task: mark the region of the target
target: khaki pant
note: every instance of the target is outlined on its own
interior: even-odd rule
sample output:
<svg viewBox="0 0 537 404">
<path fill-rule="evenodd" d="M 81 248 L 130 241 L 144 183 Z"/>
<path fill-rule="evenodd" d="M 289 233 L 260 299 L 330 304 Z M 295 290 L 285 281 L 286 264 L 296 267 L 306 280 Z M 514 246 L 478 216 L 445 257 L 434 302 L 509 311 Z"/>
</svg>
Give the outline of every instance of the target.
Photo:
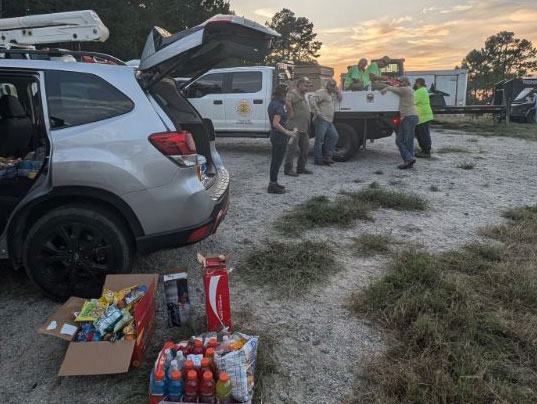
<svg viewBox="0 0 537 404">
<path fill-rule="evenodd" d="M 297 136 L 291 139 L 288 145 L 286 159 L 284 169 L 287 172 L 293 169 L 293 161 L 298 152 L 297 171 L 305 169 L 308 157 L 309 151 L 309 138 L 308 133 L 299 132 Z"/>
</svg>

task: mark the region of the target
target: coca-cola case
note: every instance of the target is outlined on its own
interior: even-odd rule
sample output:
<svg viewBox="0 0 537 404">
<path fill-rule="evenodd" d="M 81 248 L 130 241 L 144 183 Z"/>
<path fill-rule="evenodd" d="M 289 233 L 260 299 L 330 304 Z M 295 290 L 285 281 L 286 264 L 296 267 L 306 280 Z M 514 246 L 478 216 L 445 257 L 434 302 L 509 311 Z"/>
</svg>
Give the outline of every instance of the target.
<svg viewBox="0 0 537 404">
<path fill-rule="evenodd" d="M 198 253 L 198 260 L 202 265 L 202 269 L 204 278 L 206 311 L 207 317 L 207 327 L 208 331 L 220 331 L 224 328 L 232 328 L 229 286 L 229 270 L 227 266 L 229 256 L 225 254 L 207 254 L 205 255 Z"/>
</svg>

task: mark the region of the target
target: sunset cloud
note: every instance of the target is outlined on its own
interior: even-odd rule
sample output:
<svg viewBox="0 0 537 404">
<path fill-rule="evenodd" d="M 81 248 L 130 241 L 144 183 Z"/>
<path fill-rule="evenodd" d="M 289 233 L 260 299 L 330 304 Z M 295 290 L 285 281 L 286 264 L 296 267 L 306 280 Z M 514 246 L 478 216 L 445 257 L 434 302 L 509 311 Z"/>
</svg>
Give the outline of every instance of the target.
<svg viewBox="0 0 537 404">
<path fill-rule="evenodd" d="M 308 0 L 294 0 L 293 5 L 275 0 L 231 0 L 232 7 L 241 15 L 246 15 L 263 23 L 284 7 L 289 8 L 299 16 L 305 16 L 314 23 L 319 40 L 323 42 L 319 63 L 335 67 L 337 76 L 361 57 L 371 59 L 388 55 L 395 58 L 405 58 L 407 70 L 451 69 L 460 64 L 463 58 L 473 49 L 482 47 L 486 38 L 503 30 L 514 31 L 517 37 L 529 39 L 537 45 L 537 17 L 536 0 L 460 0 L 456 1 L 436 0 L 410 0 L 404 3 L 404 7 L 393 7 L 394 1 L 388 0 L 374 4 L 352 0 L 331 0 L 329 8 L 321 6 L 321 3 Z"/>
</svg>

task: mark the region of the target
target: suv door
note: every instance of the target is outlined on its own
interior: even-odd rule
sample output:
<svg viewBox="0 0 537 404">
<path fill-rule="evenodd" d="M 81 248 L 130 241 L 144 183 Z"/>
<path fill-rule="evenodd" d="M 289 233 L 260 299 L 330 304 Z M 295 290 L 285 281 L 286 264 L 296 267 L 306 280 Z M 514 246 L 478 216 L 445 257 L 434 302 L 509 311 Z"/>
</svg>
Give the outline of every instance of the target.
<svg viewBox="0 0 537 404">
<path fill-rule="evenodd" d="M 48 159 L 49 151 L 49 141 L 44 119 L 44 107 L 42 101 L 42 76 L 38 73 L 12 71 L 8 69 L 0 69 L 0 85 L 3 89 L 0 95 L 0 236 L 5 231 L 11 215 L 33 186 L 40 174 Z"/>
<path fill-rule="evenodd" d="M 185 94 L 192 105 L 196 108 L 203 118 L 211 119 L 214 127 L 216 131 L 223 131 L 227 129 L 226 120 L 226 112 L 224 102 L 225 85 L 226 79 L 229 74 L 219 73 L 211 73 L 202 77 L 193 83 L 186 89 Z"/>
<path fill-rule="evenodd" d="M 227 124 L 227 130 L 235 132 L 265 132 L 267 120 L 266 116 L 267 105 L 265 105 L 265 89 L 263 85 L 263 73 L 260 71 L 245 71 L 241 72 L 232 72 L 230 93 L 226 95 L 225 105 Z"/>
</svg>

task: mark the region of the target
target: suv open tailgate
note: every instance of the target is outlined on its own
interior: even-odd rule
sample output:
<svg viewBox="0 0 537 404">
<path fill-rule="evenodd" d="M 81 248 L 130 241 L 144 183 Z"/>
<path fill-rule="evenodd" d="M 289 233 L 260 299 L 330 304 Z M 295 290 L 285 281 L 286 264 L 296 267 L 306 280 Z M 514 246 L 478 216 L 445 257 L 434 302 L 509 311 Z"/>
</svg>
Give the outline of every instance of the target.
<svg viewBox="0 0 537 404">
<path fill-rule="evenodd" d="M 234 58 L 256 62 L 262 61 L 270 51 L 273 39 L 280 36 L 276 31 L 244 18 L 232 15 L 216 15 L 202 24 L 172 35 L 160 27 L 154 27 L 147 39 L 140 62 L 139 71 L 141 71 L 142 86 L 147 89 L 167 75 L 172 75 L 173 77 L 199 75 L 207 71 L 225 59 Z"/>
</svg>

